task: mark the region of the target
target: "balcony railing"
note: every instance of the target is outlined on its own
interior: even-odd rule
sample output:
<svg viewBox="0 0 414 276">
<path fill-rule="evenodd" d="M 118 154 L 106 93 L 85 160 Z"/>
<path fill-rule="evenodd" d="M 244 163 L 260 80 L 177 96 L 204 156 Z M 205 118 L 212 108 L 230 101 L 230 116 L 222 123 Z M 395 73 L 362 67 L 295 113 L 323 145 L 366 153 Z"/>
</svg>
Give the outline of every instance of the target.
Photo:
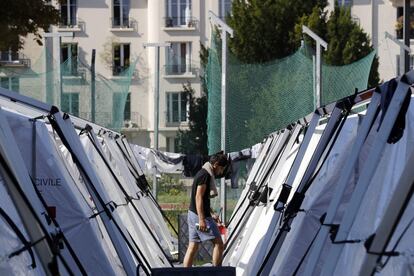
<svg viewBox="0 0 414 276">
<path fill-rule="evenodd" d="M 198 22 L 198 20 L 194 17 L 188 16 L 190 17 L 181 16 L 183 17 L 172 17 L 168 16 L 164 18 L 165 22 L 165 28 L 197 28 Z"/>
<path fill-rule="evenodd" d="M 165 75 L 169 76 L 174 75 L 196 75 L 197 71 L 197 67 L 196 67 L 192 64 L 169 64 L 164 66 L 164 71 Z"/>
<path fill-rule="evenodd" d="M 86 79 L 86 69 L 84 68 L 79 68 L 78 66 L 74 65 L 63 65 L 61 68 L 61 70 L 62 76 L 67 77 L 76 77 L 84 79 Z"/>
<path fill-rule="evenodd" d="M 138 25 L 137 21 L 133 18 L 128 18 L 112 17 L 114 18 L 110 18 L 110 28 L 113 29 L 120 29 L 118 30 L 127 29 L 131 29 L 136 31 L 138 26 L 136 25 Z"/>
<path fill-rule="evenodd" d="M 137 112 L 131 112 L 128 114 L 129 113 L 124 113 L 125 118 L 124 119 L 124 128 L 144 129 L 148 128 L 149 126 L 149 122 L 147 118 L 146 118 L 141 114 Z"/>
<path fill-rule="evenodd" d="M 14 67 L 30 67 L 31 65 L 31 60 L 21 53 L 9 51 L 3 51 L 5 52 L 0 52 L 0 64 L 1 66 Z"/>
<path fill-rule="evenodd" d="M 77 29 L 80 31 L 85 31 L 85 23 L 82 19 L 78 18 L 70 18 L 69 20 L 63 19 L 61 19 L 61 21 L 57 27 L 63 31 L 66 29 L 72 31 L 76 30 Z"/>
</svg>

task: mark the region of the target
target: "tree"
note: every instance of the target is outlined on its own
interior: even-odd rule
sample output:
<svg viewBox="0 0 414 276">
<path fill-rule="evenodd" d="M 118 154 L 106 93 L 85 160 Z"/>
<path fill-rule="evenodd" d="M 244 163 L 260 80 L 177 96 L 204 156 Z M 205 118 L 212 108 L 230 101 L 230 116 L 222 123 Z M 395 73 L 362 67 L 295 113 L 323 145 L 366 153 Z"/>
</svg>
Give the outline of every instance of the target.
<svg viewBox="0 0 414 276">
<path fill-rule="evenodd" d="M 207 113 L 208 108 L 207 95 L 207 90 L 204 73 L 208 62 L 208 57 L 209 53 L 207 48 L 202 44 L 200 42 L 200 53 L 199 53 L 201 64 L 201 72 L 200 77 L 202 88 L 201 97 L 195 98 L 194 95 L 194 90 L 189 83 L 183 85 L 183 89 L 189 96 L 189 115 L 188 113 L 189 126 L 189 130 L 179 130 L 178 134 L 179 146 L 178 151 L 185 154 L 195 154 L 208 155 L 207 139 L 208 141 L 207 132 Z"/>
<path fill-rule="evenodd" d="M 320 8 L 315 7 L 310 15 L 304 15 L 295 27 L 294 44 L 299 45 L 302 38 L 302 25 L 306 25 L 326 41 L 328 42 L 328 48 L 324 55 L 324 61 L 330 65 L 338 66 L 350 64 L 366 56 L 373 51 L 370 39 L 360 26 L 352 18 L 351 13 L 349 8 L 336 5 L 333 11 L 327 19 L 327 14 Z M 369 88 L 377 86 L 379 82 L 378 65 L 378 57 L 375 57 L 371 69 L 368 84 Z M 307 38 L 307 43 L 310 43 Z"/>
<path fill-rule="evenodd" d="M 294 27 L 302 15 L 310 14 L 315 6 L 326 7 L 326 0 L 252 0 L 248 1 L 242 0 L 234 0 L 232 3 L 232 14 L 228 18 L 228 23 L 234 30 L 234 38 L 230 40 L 229 47 L 233 54 L 240 60 L 247 63 L 260 63 L 284 57 L 296 51 L 297 47 L 291 38 L 294 33 Z"/>
<path fill-rule="evenodd" d="M 23 42 L 22 37 L 24 37 L 31 33 L 35 35 L 35 41 L 40 45 L 42 45 L 42 38 L 39 32 L 39 29 L 46 31 L 50 25 L 59 23 L 59 11 L 49 3 L 51 1 L 45 0 L 2 0 L 2 7 L 0 10 L 0 50 L 6 50 L 10 49 L 16 51 L 23 47 Z"/>
<path fill-rule="evenodd" d="M 189 129 L 185 130 L 179 129 L 178 136 L 179 143 L 178 152 L 185 154 L 199 154 L 206 155 L 208 154 L 207 143 L 207 98 L 205 94 L 200 97 L 194 97 L 194 90 L 189 83 L 183 85 L 184 92 L 187 93 L 189 100 Z"/>
</svg>

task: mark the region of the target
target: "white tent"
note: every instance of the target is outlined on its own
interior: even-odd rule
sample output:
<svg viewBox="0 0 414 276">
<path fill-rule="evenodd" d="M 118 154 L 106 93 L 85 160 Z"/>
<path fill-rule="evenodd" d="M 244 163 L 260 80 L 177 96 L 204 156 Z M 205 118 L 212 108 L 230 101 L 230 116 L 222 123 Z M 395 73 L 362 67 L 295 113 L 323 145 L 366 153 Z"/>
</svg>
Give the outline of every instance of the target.
<svg viewBox="0 0 414 276">
<path fill-rule="evenodd" d="M 142 184 L 145 179 L 131 153 L 130 145 L 119 144 L 109 134 L 116 136 L 120 135 L 93 124 L 89 134 L 79 132 L 88 125 L 86 121 L 60 113 L 56 108 L 0 88 L 0 107 L 7 111 L 0 111 L 0 156 L 6 161 L 1 168 L 7 168 L 7 178 L 3 178 L 1 189 L 7 189 L 2 195 L 1 207 L 4 212 L 3 218 L 13 225 L 1 224 L 0 231 L 1 251 L 0 271 L 7 274 L 50 275 L 54 274 L 123 275 L 149 274 L 153 267 L 172 267 L 170 252 L 176 250 L 176 242 L 169 232 L 158 206 L 149 195 L 148 189 Z M 34 260 L 37 265 L 29 270 L 27 264 Z M 14 177 L 16 185 L 9 184 L 10 175 Z M 107 131 L 107 135 L 93 136 L 103 130 Z M 25 197 L 26 201 L 20 200 L 21 194 Z"/>
</svg>

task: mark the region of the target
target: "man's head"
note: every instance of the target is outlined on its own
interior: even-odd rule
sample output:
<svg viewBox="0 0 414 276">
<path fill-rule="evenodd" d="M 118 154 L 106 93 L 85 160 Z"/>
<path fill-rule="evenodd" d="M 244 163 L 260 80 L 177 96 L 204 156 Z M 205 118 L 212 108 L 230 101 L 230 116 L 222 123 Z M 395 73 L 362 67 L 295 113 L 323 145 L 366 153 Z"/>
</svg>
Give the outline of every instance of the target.
<svg viewBox="0 0 414 276">
<path fill-rule="evenodd" d="M 209 161 L 213 168 L 213 172 L 216 177 L 222 177 L 227 166 L 228 166 L 229 162 L 226 155 L 221 151 L 211 156 Z"/>
</svg>

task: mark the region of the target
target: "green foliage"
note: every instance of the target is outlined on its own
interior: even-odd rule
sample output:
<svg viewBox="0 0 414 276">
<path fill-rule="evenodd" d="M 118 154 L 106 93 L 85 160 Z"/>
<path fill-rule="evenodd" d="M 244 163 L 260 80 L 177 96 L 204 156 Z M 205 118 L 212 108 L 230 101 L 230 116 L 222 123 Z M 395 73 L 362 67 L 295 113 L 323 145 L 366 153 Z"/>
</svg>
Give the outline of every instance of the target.
<svg viewBox="0 0 414 276">
<path fill-rule="evenodd" d="M 295 26 L 295 32 L 294 39 L 296 44 L 299 44 L 302 37 L 302 25 L 306 25 L 326 41 L 328 42 L 328 48 L 324 55 L 324 61 L 330 65 L 338 66 L 350 64 L 366 56 L 373 51 L 370 39 L 360 26 L 360 25 L 353 20 L 349 8 L 336 6 L 334 10 L 328 17 L 324 11 L 315 7 L 310 15 L 304 15 Z M 371 87 L 378 85 L 379 81 L 378 67 L 379 63 L 377 57 L 375 57 L 371 68 L 368 86 Z M 304 42 L 313 44 L 315 43 L 306 37 Z"/>
<path fill-rule="evenodd" d="M 228 23 L 234 30 L 234 38 L 230 40 L 229 46 L 231 50 L 240 61 L 248 63 L 260 63 L 284 57 L 296 51 L 297 46 L 292 38 L 294 32 L 294 27 L 302 15 L 310 14 L 315 6 L 322 7 L 326 7 L 326 1 L 322 0 L 298 0 L 294 1 L 288 0 L 253 0 L 249 1 L 241 0 L 236 0 L 232 2 L 232 15 L 228 17 Z"/>
<path fill-rule="evenodd" d="M 0 50 L 5 50 L 10 48 L 15 51 L 23 47 L 23 42 L 22 37 L 24 37 L 31 33 L 35 35 L 35 41 L 41 45 L 43 39 L 39 33 L 39 29 L 47 30 L 51 24 L 57 24 L 59 20 L 59 11 L 45 0 L 2 0 L 2 7 L 0 10 Z"/>
<path fill-rule="evenodd" d="M 330 65 L 344 65 L 349 64 L 366 56 L 373 51 L 369 37 L 356 22 L 352 20 L 350 9 L 336 5 L 334 11 L 328 16 L 324 10 L 328 1 L 306 0 L 293 1 L 289 0 L 255 0 L 249 1 L 237 0 L 233 2 L 232 14 L 228 19 L 228 23 L 235 30 L 234 38 L 230 40 L 229 47 L 232 53 L 241 61 L 247 63 L 262 63 L 287 56 L 295 52 L 304 38 L 307 45 L 314 45 L 314 41 L 302 34 L 302 24 L 307 26 L 328 42 L 328 49 L 324 54 L 325 62 Z M 376 56 L 371 68 L 369 82 L 369 87 L 376 86 L 379 82 L 378 66 L 379 62 Z"/>
<path fill-rule="evenodd" d="M 206 82 L 204 74 L 204 69 L 208 62 L 208 49 L 200 43 L 201 48 L 200 53 L 201 67 L 201 76 L 202 90 L 201 97 L 194 97 L 194 90 L 189 83 L 183 85 L 184 92 L 188 93 L 190 95 L 189 120 L 189 130 L 184 130 L 180 129 L 178 133 L 179 145 L 178 151 L 185 154 L 199 154 L 206 155 L 208 154 L 207 141 L 207 110 L 208 106 L 207 101 L 207 91 Z"/>
<path fill-rule="evenodd" d="M 189 97 L 189 129 L 185 130 L 179 129 L 178 135 L 179 143 L 178 152 L 185 154 L 207 154 L 207 124 L 206 120 L 207 116 L 207 98 L 204 94 L 200 97 L 194 97 L 194 90 L 189 83 L 185 85 L 183 85 L 184 92 L 188 93 Z"/>
<path fill-rule="evenodd" d="M 227 99 L 226 114 L 226 149 L 231 152 L 243 149 L 261 141 L 265 136 L 274 131 L 282 128 L 313 111 L 315 106 L 313 75 L 312 46 L 312 40 L 306 40 L 307 35 L 302 35 L 302 25 L 307 25 L 322 37 L 326 37 L 327 29 L 326 19 L 327 14 L 323 12 L 322 6 L 315 6 L 309 15 L 300 17 L 293 31 L 290 42 L 295 47 L 300 47 L 301 38 L 305 39 L 305 47 L 298 49 L 291 55 L 281 58 L 259 63 L 242 61 L 230 51 L 228 55 L 226 95 Z M 322 68 L 323 76 L 322 95 L 321 104 L 324 105 L 353 94 L 356 88 L 362 90 L 367 89 L 368 77 L 375 53 L 371 50 L 365 57 L 346 65 L 338 66 L 324 64 Z M 216 35 L 212 35 L 207 72 L 208 91 L 208 145 L 210 154 L 220 150 L 221 124 L 222 120 L 220 110 L 221 102 L 220 41 Z M 256 43 L 255 47 L 261 48 Z M 254 56 L 259 52 L 253 52 Z"/>
</svg>

